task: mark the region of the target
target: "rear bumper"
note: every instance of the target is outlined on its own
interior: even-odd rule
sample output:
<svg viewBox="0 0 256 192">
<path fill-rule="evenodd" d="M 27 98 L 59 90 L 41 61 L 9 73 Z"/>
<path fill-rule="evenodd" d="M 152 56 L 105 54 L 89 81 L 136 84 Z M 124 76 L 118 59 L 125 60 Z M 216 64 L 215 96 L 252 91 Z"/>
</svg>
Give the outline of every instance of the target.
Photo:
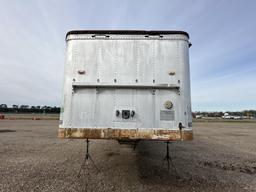
<svg viewBox="0 0 256 192">
<path fill-rule="evenodd" d="M 78 139 L 114 139 L 123 140 L 121 139 L 130 140 L 157 140 L 170 141 L 174 141 L 193 140 L 193 131 L 191 130 L 175 130 L 153 129 L 127 129 L 121 128 L 123 129 L 111 128 L 59 128 L 58 133 L 58 137 L 63 139 L 67 138 Z"/>
</svg>

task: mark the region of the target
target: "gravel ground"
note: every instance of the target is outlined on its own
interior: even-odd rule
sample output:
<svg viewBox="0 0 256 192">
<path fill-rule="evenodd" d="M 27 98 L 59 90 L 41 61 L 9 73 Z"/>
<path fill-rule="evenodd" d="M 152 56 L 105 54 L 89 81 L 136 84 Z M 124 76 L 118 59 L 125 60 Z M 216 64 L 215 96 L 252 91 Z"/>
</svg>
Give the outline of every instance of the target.
<svg viewBox="0 0 256 192">
<path fill-rule="evenodd" d="M 11 191 L 125 191 L 229 191 L 256 191 L 256 123 L 240 123 L 202 122 L 194 123 L 194 140 L 190 142 L 178 142 L 171 144 L 170 149 L 173 161 L 178 173 L 177 175 L 173 166 L 169 172 L 163 162 L 165 154 L 166 144 L 162 142 L 153 142 L 146 141 L 140 142 L 135 151 L 128 145 L 121 145 L 115 140 L 91 140 L 90 145 L 91 156 L 100 170 L 98 173 L 90 161 L 78 179 L 77 176 L 84 156 L 85 148 L 85 140 L 62 140 L 57 138 L 58 121 L 52 120 L 40 120 L 36 121 L 28 120 L 0 120 L 0 191 L 6 192 Z"/>
</svg>

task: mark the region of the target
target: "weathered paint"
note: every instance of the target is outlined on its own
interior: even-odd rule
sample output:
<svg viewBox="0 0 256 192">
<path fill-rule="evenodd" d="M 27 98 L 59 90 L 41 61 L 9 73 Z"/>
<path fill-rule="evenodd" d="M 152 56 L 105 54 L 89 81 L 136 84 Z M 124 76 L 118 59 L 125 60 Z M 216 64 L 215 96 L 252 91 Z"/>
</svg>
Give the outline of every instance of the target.
<svg viewBox="0 0 256 192">
<path fill-rule="evenodd" d="M 155 129 L 115 129 L 109 128 L 105 129 L 85 128 L 60 128 L 58 132 L 58 137 L 61 138 L 83 139 L 116 139 L 120 140 L 125 139 L 134 140 L 138 140 L 142 139 L 147 140 L 156 140 L 175 141 L 192 140 L 193 138 L 193 132 L 190 130 L 180 130 L 182 131 L 177 130 Z"/>
<path fill-rule="evenodd" d="M 192 139 L 192 126 L 190 88 L 189 61 L 189 37 L 187 33 L 175 31 L 132 31 L 82 31 L 74 32 L 68 32 L 66 37 L 67 45 L 65 71 L 65 77 L 63 91 L 63 106 L 61 112 L 59 137 L 64 138 L 70 138 L 119 139 L 126 138 L 130 139 L 175 140 L 188 140 Z M 134 113 L 133 117 L 127 118 L 116 114 L 123 111 L 129 111 Z M 173 104 L 169 108 L 165 106 L 166 101 Z"/>
</svg>

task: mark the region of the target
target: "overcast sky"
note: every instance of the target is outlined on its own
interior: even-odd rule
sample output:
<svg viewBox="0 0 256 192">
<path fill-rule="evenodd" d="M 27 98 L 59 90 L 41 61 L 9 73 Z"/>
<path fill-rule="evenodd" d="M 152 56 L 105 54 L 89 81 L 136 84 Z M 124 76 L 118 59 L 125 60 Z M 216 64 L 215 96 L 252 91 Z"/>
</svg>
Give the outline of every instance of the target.
<svg viewBox="0 0 256 192">
<path fill-rule="evenodd" d="M 256 10 L 256 0 L 237 1 L 183 0 L 157 0 L 153 1 L 131 0 L 82 1 L 68 0 L 1 0 L 0 13 L 0 34 L 1 38 L 0 55 L 0 103 L 13 104 L 46 105 L 55 105 L 60 106 L 65 54 L 65 35 L 67 31 L 74 29 L 132 29 L 155 30 L 183 30 L 188 32 L 193 45 L 190 50 L 192 105 L 193 111 L 198 110 L 216 111 L 252 109 L 256 109 Z"/>
</svg>

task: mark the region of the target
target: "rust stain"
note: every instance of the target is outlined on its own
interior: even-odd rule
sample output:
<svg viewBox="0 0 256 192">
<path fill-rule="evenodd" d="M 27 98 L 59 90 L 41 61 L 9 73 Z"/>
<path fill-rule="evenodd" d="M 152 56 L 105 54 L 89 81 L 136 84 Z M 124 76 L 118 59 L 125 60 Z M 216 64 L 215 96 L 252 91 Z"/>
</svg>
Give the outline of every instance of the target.
<svg viewBox="0 0 256 192">
<path fill-rule="evenodd" d="M 193 131 L 191 130 L 181 130 L 183 131 L 175 130 L 151 129 L 118 129 L 106 128 L 102 129 L 86 128 L 59 128 L 58 133 L 58 137 L 61 138 L 84 139 L 88 138 L 89 139 L 121 139 L 136 140 L 140 139 L 149 140 L 157 140 L 172 141 L 189 140 L 193 140 Z"/>
</svg>

